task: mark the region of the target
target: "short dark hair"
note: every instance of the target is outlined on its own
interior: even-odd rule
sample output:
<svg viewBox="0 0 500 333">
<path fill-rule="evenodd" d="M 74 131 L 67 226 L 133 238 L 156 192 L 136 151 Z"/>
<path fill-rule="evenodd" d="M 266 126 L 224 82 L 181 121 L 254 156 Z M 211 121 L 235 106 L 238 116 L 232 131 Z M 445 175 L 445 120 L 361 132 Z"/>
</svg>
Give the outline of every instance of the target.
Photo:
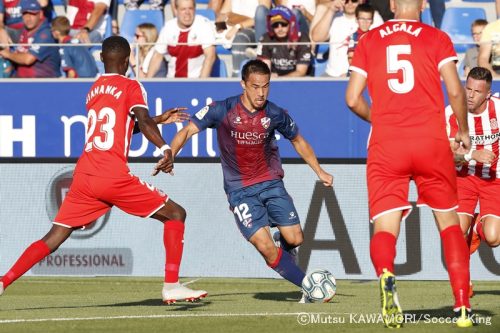
<svg viewBox="0 0 500 333">
<path fill-rule="evenodd" d="M 245 81 L 249 78 L 250 74 L 256 73 L 261 74 L 267 75 L 271 75 L 271 72 L 268 65 L 264 62 L 262 60 L 256 59 L 255 60 L 251 60 L 249 61 L 243 66 L 242 71 L 242 80 Z"/>
<path fill-rule="evenodd" d="M 488 86 L 491 86 L 492 80 L 492 74 L 490 70 L 486 68 L 482 67 L 475 67 L 470 70 L 470 71 L 467 76 L 467 79 L 470 78 L 477 80 L 483 80 L 487 82 Z"/>
<path fill-rule="evenodd" d="M 355 10 L 355 17 L 358 18 L 360 12 L 364 12 L 369 13 L 372 15 L 372 19 L 373 18 L 375 10 L 370 4 L 366 3 L 362 3 L 357 6 Z"/>
<path fill-rule="evenodd" d="M 484 19 L 477 19 L 472 23 L 471 27 L 480 26 L 486 26 L 488 23 L 488 21 Z"/>
<path fill-rule="evenodd" d="M 112 36 L 105 39 L 102 44 L 102 52 L 103 54 L 114 53 L 120 54 L 126 56 L 130 55 L 131 50 L 128 42 L 124 37 L 118 36 Z"/>
</svg>

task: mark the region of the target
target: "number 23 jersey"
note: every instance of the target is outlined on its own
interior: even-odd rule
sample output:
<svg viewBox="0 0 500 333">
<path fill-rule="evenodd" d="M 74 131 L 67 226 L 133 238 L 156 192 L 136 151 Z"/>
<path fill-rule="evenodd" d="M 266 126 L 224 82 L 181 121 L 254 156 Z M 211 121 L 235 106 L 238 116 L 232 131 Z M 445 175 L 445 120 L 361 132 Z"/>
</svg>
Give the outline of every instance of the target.
<svg viewBox="0 0 500 333">
<path fill-rule="evenodd" d="M 87 174 L 111 178 L 118 178 L 126 175 L 129 171 L 127 160 L 131 137 L 135 122 L 135 118 L 132 109 L 136 107 L 148 108 L 147 103 L 147 94 L 143 87 L 138 81 L 129 79 L 119 74 L 104 74 L 96 80 L 86 96 L 86 107 L 88 114 L 88 125 L 84 150 L 78 161 L 75 171 Z"/>
<path fill-rule="evenodd" d="M 432 27 L 414 20 L 391 20 L 363 35 L 356 49 L 350 69 L 366 77 L 368 89 L 372 102 L 371 112 L 372 130 L 370 144 L 387 140 L 410 139 L 422 137 L 446 139 L 446 130 L 444 112 L 444 100 L 439 71 L 444 64 L 458 59 L 450 39 L 444 32 Z"/>
</svg>

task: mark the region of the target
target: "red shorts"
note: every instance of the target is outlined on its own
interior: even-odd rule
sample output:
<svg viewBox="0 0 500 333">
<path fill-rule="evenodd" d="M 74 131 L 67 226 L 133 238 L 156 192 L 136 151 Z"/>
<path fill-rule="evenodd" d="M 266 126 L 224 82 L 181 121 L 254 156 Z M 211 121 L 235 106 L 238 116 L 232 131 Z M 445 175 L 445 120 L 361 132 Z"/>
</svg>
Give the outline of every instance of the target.
<svg viewBox="0 0 500 333">
<path fill-rule="evenodd" d="M 492 180 L 485 180 L 473 175 L 462 177 L 457 177 L 459 205 L 457 212 L 460 214 L 465 214 L 473 216 L 478 202 L 480 206 L 480 216 L 483 218 L 487 216 L 492 216 L 500 218 L 500 179 Z"/>
<path fill-rule="evenodd" d="M 458 203 L 456 189 L 456 176 L 453 157 L 448 140 L 444 140 L 429 138 L 420 138 L 416 140 L 402 140 L 395 137 L 393 141 L 388 141 L 371 144 L 368 151 L 367 170 L 367 178 L 369 201 L 370 217 L 372 221 L 384 214 L 394 211 L 403 210 L 403 218 L 410 212 L 412 207 L 408 200 L 409 182 L 413 179 L 417 186 L 418 197 L 417 206 L 426 205 L 437 211 L 447 211 L 455 209 Z"/>
<path fill-rule="evenodd" d="M 148 217 L 152 215 L 162 207 L 168 199 L 168 196 L 151 185 L 130 174 L 126 174 L 122 177 L 118 178 L 109 178 L 99 177 L 75 172 L 71 186 L 66 196 L 54 221 L 54 224 L 62 225 L 68 227 L 81 227 L 87 225 L 106 213 L 112 206 L 116 206 L 127 213 L 137 216 L 144 217 Z"/>
</svg>

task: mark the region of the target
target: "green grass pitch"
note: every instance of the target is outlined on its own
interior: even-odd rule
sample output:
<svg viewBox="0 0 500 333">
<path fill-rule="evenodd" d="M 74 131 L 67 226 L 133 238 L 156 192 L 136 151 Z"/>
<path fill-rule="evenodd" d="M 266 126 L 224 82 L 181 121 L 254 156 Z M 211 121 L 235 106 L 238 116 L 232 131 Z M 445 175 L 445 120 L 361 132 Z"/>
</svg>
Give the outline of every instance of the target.
<svg viewBox="0 0 500 333">
<path fill-rule="evenodd" d="M 379 321 L 379 295 L 376 281 L 337 280 L 337 294 L 329 304 L 297 304 L 300 292 L 286 281 L 275 279 L 247 279 L 201 278 L 189 286 L 209 291 L 209 297 L 197 303 L 180 302 L 174 305 L 165 305 L 160 301 L 162 280 L 158 278 L 101 277 L 97 278 L 53 278 L 27 277 L 15 282 L 0 298 L 0 332 L 88 333 L 105 332 L 308 332 L 388 332 Z M 398 290 L 401 304 L 407 316 L 407 321 L 403 328 L 404 332 L 455 332 L 464 330 L 470 332 L 500 332 L 500 282 L 475 282 L 476 295 L 471 301 L 480 324 L 472 328 L 460 329 L 449 323 L 438 323 L 447 320 L 452 302 L 451 290 L 447 281 L 398 281 Z"/>
</svg>

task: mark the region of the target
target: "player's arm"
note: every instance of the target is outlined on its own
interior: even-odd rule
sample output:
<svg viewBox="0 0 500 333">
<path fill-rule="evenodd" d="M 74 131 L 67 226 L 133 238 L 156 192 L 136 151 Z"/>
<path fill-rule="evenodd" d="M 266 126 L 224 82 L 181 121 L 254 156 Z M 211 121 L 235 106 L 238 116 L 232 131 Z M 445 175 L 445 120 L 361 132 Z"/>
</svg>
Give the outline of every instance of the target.
<svg viewBox="0 0 500 333">
<path fill-rule="evenodd" d="M 347 105 L 351 111 L 364 120 L 371 123 L 371 109 L 363 95 L 363 92 L 366 86 L 366 77 L 356 71 L 352 71 L 348 84 L 345 97 Z"/>
<path fill-rule="evenodd" d="M 193 135 L 201 131 L 199 129 L 192 121 L 180 131 L 176 134 L 172 140 L 171 145 L 172 153 L 174 157 L 176 156 L 185 144 Z"/>
<path fill-rule="evenodd" d="M 462 143 L 467 152 L 471 147 L 471 143 L 469 135 L 469 131 L 467 119 L 467 113 L 465 92 L 458 76 L 455 63 L 453 61 L 449 61 L 441 66 L 440 73 L 444 81 L 446 88 L 449 102 L 457 120 L 458 121 L 459 129 L 456 136 L 456 141 Z"/>
<path fill-rule="evenodd" d="M 474 160 L 480 163 L 487 164 L 492 164 L 497 156 L 491 151 L 486 149 L 476 150 L 471 149 L 468 153 L 462 146 L 458 145 L 455 141 L 451 141 L 451 145 L 454 157 L 455 165 L 461 165 L 472 160 Z"/>
<path fill-rule="evenodd" d="M 150 117 L 147 109 L 140 107 L 134 107 L 132 110 L 136 117 L 140 130 L 146 138 L 161 150 L 164 156 L 157 164 L 155 167 L 154 175 L 158 174 L 159 170 L 168 173 L 172 171 L 173 167 L 173 161 L 172 152 L 170 148 L 165 142 L 154 120 Z"/>
<path fill-rule="evenodd" d="M 317 19 L 313 18 L 311 25 L 312 29 L 310 33 L 311 41 L 316 42 L 323 42 L 328 40 L 329 36 L 329 32 L 334 16 L 338 11 L 343 10 L 343 2 L 340 0 L 334 0 L 331 2 L 324 4 L 324 12 L 321 16 L 321 13 L 318 13 Z"/>
<path fill-rule="evenodd" d="M 176 107 L 168 110 L 161 114 L 162 115 L 152 117 L 153 121 L 157 124 L 161 124 L 163 125 L 172 123 L 177 122 L 183 122 L 189 119 L 190 115 L 184 111 L 188 109 L 185 107 Z M 133 132 L 135 134 L 140 132 L 139 123 L 136 121 Z"/>
<path fill-rule="evenodd" d="M 320 180 L 322 181 L 325 186 L 332 186 L 333 182 L 333 176 L 322 169 L 310 144 L 299 134 L 294 138 L 291 142 L 294 148 L 301 157 L 311 168 L 317 175 Z"/>
<path fill-rule="evenodd" d="M 478 56 L 477 61 L 479 66 L 483 67 L 487 69 L 492 73 L 493 77 L 496 77 L 497 75 L 492 66 L 490 62 L 490 58 L 492 50 L 492 43 L 490 42 L 481 42 L 480 44 Z"/>
</svg>

